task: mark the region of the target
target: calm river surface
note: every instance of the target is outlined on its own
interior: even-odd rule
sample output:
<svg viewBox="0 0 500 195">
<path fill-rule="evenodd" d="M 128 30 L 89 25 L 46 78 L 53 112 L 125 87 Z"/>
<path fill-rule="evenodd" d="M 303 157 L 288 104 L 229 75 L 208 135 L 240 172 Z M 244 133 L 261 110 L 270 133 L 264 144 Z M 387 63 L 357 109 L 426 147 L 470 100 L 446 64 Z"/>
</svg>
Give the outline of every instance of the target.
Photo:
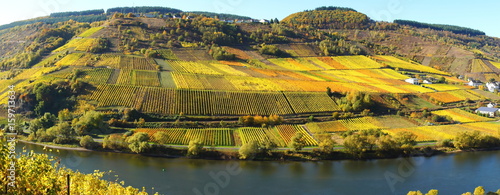
<svg viewBox="0 0 500 195">
<path fill-rule="evenodd" d="M 164 194 L 235 194 L 239 195 L 250 194 L 337 194 L 341 195 L 364 194 L 405 194 L 409 191 L 416 190 L 427 191 L 431 189 L 438 189 L 441 194 L 461 194 L 468 191 L 473 191 L 476 186 L 484 186 L 487 191 L 495 191 L 500 188 L 500 151 L 464 153 L 430 157 L 423 157 L 362 161 L 353 161 L 349 160 L 339 161 L 304 162 L 265 162 L 243 161 L 225 161 L 182 159 L 172 159 L 148 157 L 138 155 L 96 152 L 56 151 L 43 151 L 41 146 L 18 143 L 18 149 L 25 147 L 38 153 L 49 153 L 60 158 L 62 164 L 69 168 L 90 174 L 94 170 L 106 171 L 111 170 L 115 171 L 106 178 L 115 181 L 115 175 L 127 185 L 135 187 L 145 187 L 151 193 L 153 186 L 155 191 Z"/>
</svg>

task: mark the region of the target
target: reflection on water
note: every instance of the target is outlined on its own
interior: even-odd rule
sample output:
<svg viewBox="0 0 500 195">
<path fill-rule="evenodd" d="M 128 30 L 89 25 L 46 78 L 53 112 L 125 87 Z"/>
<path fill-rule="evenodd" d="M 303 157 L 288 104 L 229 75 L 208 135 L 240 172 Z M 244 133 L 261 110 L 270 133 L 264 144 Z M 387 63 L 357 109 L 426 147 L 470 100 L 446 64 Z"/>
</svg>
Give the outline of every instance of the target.
<svg viewBox="0 0 500 195">
<path fill-rule="evenodd" d="M 57 156 L 66 167 L 88 173 L 98 170 L 104 171 L 113 170 L 114 172 L 105 178 L 115 181 L 114 175 L 118 175 L 120 180 L 124 180 L 126 184 L 136 187 L 145 186 L 150 192 L 152 187 L 157 191 L 163 194 L 194 194 L 193 189 L 203 190 L 206 185 L 217 186 L 221 194 L 343 194 L 405 194 L 411 190 L 427 191 L 431 189 L 439 189 L 441 194 L 461 194 L 481 185 L 490 191 L 496 191 L 500 182 L 498 175 L 500 171 L 500 151 L 464 153 L 431 157 L 404 158 L 361 161 L 349 160 L 339 161 L 299 162 L 238 161 L 224 161 L 189 159 L 183 158 L 175 159 L 159 158 L 130 154 L 95 152 L 85 152 L 58 150 L 44 151 L 41 146 L 27 145 L 25 150 Z M 242 172 L 228 177 L 227 186 L 221 186 L 217 184 L 222 177 L 216 177 L 227 174 L 228 166 L 235 164 Z M 386 177 L 389 172 L 400 179 L 391 188 Z M 18 143 L 18 150 L 25 145 Z"/>
<path fill-rule="evenodd" d="M 299 177 L 300 177 L 304 174 L 305 170 L 304 166 L 303 168 L 303 163 L 301 162 L 290 162 L 292 163 L 288 165 L 289 167 L 289 169 L 292 174 L 292 176 Z"/>
</svg>

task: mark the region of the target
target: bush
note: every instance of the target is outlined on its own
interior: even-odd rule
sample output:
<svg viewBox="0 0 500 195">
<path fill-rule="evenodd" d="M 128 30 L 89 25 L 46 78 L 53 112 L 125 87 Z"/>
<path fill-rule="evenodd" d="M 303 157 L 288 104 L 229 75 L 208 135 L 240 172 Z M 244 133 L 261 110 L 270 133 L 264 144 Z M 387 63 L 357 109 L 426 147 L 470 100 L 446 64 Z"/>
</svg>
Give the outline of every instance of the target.
<svg viewBox="0 0 500 195">
<path fill-rule="evenodd" d="M 187 154 L 189 156 L 196 156 L 200 154 L 203 150 L 203 143 L 201 141 L 197 140 L 192 140 L 189 142 Z"/>
<path fill-rule="evenodd" d="M 438 141 L 436 145 L 439 147 L 452 147 L 454 146 L 452 140 L 448 139 L 443 139 L 445 140 L 440 140 L 439 143 Z"/>
<path fill-rule="evenodd" d="M 97 144 L 91 136 L 87 135 L 82 138 L 81 139 L 79 143 L 81 144 L 79 145 L 87 149 L 94 149 L 97 145 Z"/>
<path fill-rule="evenodd" d="M 242 145 L 239 150 L 240 159 L 253 159 L 255 156 L 259 151 L 259 146 L 257 142 L 254 140 Z"/>
<path fill-rule="evenodd" d="M 149 140 L 149 135 L 146 133 L 141 133 L 136 133 L 132 136 L 127 138 L 128 147 L 129 147 L 131 151 L 137 153 L 141 153 L 146 152 L 149 148 L 150 150 L 150 146 L 148 142 Z"/>
<path fill-rule="evenodd" d="M 459 149 L 483 148 L 495 147 L 500 145 L 500 139 L 492 136 L 481 134 L 480 132 L 476 131 L 467 131 L 465 132 L 460 132 L 456 137 L 454 141 L 454 146 Z"/>
<path fill-rule="evenodd" d="M 276 56 L 284 56 L 287 54 L 284 51 L 280 50 L 277 46 L 273 45 L 263 45 L 259 50 L 260 53 L 263 54 L 271 55 Z"/>
<path fill-rule="evenodd" d="M 168 143 L 170 139 L 169 135 L 165 132 L 158 131 L 160 132 L 156 132 L 153 136 L 157 143 L 162 144 L 166 144 Z"/>
<path fill-rule="evenodd" d="M 58 144 L 70 144 L 74 142 L 74 139 L 65 137 L 56 137 L 53 141 L 53 143 Z"/>
<path fill-rule="evenodd" d="M 103 148 L 105 148 L 115 150 L 122 150 L 126 148 L 127 148 L 127 146 L 125 140 L 122 135 L 116 134 L 112 134 L 114 135 L 109 135 L 104 138 L 103 143 Z"/>
</svg>

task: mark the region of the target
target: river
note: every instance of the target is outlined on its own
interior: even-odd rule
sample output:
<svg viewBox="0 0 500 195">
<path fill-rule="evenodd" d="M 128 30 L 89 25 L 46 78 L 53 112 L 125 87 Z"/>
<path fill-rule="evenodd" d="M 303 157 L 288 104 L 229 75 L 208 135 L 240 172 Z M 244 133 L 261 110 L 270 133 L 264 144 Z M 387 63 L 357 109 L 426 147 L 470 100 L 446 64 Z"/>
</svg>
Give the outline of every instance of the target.
<svg viewBox="0 0 500 195">
<path fill-rule="evenodd" d="M 473 152 L 453 154 L 430 157 L 422 157 L 360 161 L 349 160 L 335 161 L 301 162 L 227 161 L 159 158 L 128 154 L 97 152 L 83 152 L 59 150 L 43 151 L 42 146 L 19 143 L 18 149 L 25 147 L 38 153 L 48 153 L 60 158 L 62 164 L 69 168 L 86 173 L 90 173 L 96 170 L 106 171 L 111 170 L 115 171 L 105 179 L 116 180 L 115 174 L 128 185 L 135 187 L 146 187 L 148 192 L 154 191 L 163 194 L 253 194 L 336 194 L 340 195 L 367 194 L 405 194 L 409 191 L 416 190 L 427 191 L 431 189 L 438 189 L 441 194 L 461 194 L 468 191 L 473 191 L 476 186 L 484 186 L 487 191 L 495 191 L 500 188 L 500 151 Z"/>
</svg>

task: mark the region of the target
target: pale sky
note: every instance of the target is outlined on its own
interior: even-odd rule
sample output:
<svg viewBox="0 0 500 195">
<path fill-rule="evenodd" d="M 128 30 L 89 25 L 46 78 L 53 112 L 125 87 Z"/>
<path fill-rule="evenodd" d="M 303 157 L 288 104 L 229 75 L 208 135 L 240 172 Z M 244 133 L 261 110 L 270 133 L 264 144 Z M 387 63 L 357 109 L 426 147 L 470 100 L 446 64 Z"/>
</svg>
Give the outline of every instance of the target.
<svg viewBox="0 0 500 195">
<path fill-rule="evenodd" d="M 486 32 L 487 35 L 500 37 L 500 16 L 498 12 L 500 8 L 500 1 L 496 0 L 477 1 L 451 0 L 311 0 L 307 1 L 301 0 L 13 0 L 4 2 L 0 8 L 0 24 L 4 24 L 19 20 L 48 15 L 53 12 L 76 11 L 95 9 L 103 9 L 126 6 L 162 6 L 180 9 L 184 11 L 204 11 L 242 15 L 258 19 L 268 19 L 275 18 L 282 19 L 288 15 L 297 12 L 322 6 L 334 6 L 349 7 L 366 14 L 374 20 L 392 21 L 396 19 L 403 19 L 429 23 L 448 24 L 468 27 Z"/>
</svg>

